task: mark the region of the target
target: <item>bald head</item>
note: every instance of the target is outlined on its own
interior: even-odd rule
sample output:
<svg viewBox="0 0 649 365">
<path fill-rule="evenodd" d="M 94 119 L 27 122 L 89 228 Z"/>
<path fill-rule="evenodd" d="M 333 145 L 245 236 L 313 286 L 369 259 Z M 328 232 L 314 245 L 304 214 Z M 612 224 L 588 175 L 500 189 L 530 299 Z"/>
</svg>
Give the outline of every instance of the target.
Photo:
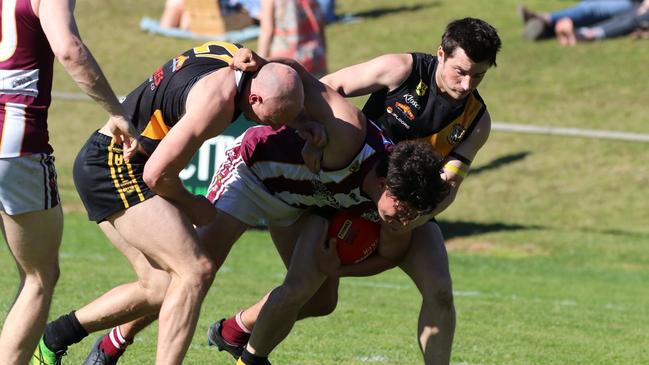
<svg viewBox="0 0 649 365">
<path fill-rule="evenodd" d="M 260 123 L 273 125 L 284 124 L 290 124 L 304 107 L 304 92 L 302 82 L 297 72 L 292 68 L 286 65 L 272 62 L 262 66 L 256 74 L 251 82 L 249 99 L 252 113 L 258 118 L 254 118 Z"/>
</svg>

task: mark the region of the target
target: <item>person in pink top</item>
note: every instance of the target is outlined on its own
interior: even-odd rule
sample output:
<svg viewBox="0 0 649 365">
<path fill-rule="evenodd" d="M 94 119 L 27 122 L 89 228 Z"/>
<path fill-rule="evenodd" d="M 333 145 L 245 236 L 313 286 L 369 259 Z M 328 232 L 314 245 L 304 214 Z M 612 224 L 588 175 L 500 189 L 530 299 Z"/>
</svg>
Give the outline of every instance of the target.
<svg viewBox="0 0 649 365">
<path fill-rule="evenodd" d="M 260 32 L 257 51 L 261 57 L 285 57 L 295 59 L 308 71 L 317 77 L 324 76 L 327 72 L 325 36 L 324 30 L 325 20 L 324 14 L 319 5 L 317 0 L 261 0 L 260 23 Z"/>
<path fill-rule="evenodd" d="M 80 38 L 73 14 L 74 0 L 0 0 L 1 9 L 0 74 L 0 222 L 4 238 L 18 267 L 20 282 L 17 296 L 5 320 L 0 337 L 0 352 L 3 364 L 26 364 L 38 342 L 46 322 L 54 288 L 59 275 L 58 254 L 62 234 L 63 218 L 57 187 L 53 150 L 49 142 L 47 118 L 51 97 L 53 62 L 55 56 L 81 89 L 100 104 L 111 116 L 111 132 L 116 139 L 127 144 L 126 157 L 130 157 L 136 147 L 135 132 L 124 117 L 124 110 L 95 60 Z"/>
</svg>

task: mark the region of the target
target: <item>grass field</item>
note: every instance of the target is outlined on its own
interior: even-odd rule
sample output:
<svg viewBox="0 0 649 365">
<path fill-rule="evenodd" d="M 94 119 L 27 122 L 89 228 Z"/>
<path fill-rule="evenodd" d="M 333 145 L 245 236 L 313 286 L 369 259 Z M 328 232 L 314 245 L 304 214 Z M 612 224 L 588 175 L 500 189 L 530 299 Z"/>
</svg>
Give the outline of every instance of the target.
<svg viewBox="0 0 649 365">
<path fill-rule="evenodd" d="M 649 178 L 647 144 L 626 142 L 493 132 L 453 206 L 439 217 L 448 242 L 458 318 L 453 357 L 453 364 L 649 364 Z M 330 67 L 336 69 L 386 52 L 433 51 L 446 22 L 462 16 L 482 17 L 498 28 L 504 44 L 496 68 L 490 71 L 480 88 L 494 121 L 648 133 L 647 80 L 649 41 L 615 40 L 563 49 L 556 42 L 524 43 L 513 0 L 402 0 L 339 1 L 339 11 L 364 14 L 363 22 L 331 25 L 327 30 Z M 272 356 L 275 364 L 416 364 L 422 361 L 414 339 L 420 298 L 412 283 L 402 272 L 395 270 L 374 277 L 342 280 L 339 307 L 327 318 L 302 321 Z M 62 273 L 51 310 L 51 319 L 79 307 L 115 285 L 134 278 L 125 260 L 111 247 L 95 225 L 87 221 L 71 181 L 71 165 L 75 154 L 92 130 L 103 124 L 106 115 L 91 103 L 54 100 L 51 110 L 50 127 L 66 215 L 64 239 L 60 255 Z M 82 34 L 118 93 L 127 93 L 165 60 L 197 42 L 157 37 L 138 31 L 140 17 L 160 15 L 163 1 L 77 0 L 77 15 Z M 283 279 L 284 270 L 265 231 L 251 231 L 236 245 L 204 303 L 198 328 L 185 364 L 228 364 L 231 358 L 206 347 L 205 331 L 210 323 L 247 305 Z M 0 311 L 7 312 L 18 280 L 12 261 L 4 244 L 0 254 Z M 119 364 L 150 364 L 154 360 L 156 326 L 142 333 Z M 65 363 L 80 364 L 96 335 L 69 349 Z M 55 91 L 78 91 L 60 66 L 55 74 Z M 531 7 L 544 11 L 566 6 L 576 1 L 527 1 Z"/>
</svg>

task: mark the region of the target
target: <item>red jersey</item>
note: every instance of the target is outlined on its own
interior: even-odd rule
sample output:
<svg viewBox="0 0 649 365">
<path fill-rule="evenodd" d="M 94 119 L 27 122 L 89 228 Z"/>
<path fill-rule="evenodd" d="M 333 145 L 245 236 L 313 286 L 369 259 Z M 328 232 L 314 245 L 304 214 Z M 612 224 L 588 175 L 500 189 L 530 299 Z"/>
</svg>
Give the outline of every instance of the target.
<svg viewBox="0 0 649 365">
<path fill-rule="evenodd" d="M 54 55 L 40 24 L 40 20 L 33 11 L 30 0 L 0 0 L 0 131 L 0 158 L 13 157 L 37 153 L 52 153 L 47 128 L 47 113 L 51 100 L 51 93 Z"/>
</svg>

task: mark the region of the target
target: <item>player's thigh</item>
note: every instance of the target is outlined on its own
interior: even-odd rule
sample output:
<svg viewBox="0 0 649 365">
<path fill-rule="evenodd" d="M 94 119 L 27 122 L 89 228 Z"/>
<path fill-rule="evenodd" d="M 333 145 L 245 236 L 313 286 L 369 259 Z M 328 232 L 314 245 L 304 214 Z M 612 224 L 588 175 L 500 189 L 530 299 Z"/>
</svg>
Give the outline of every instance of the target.
<svg viewBox="0 0 649 365">
<path fill-rule="evenodd" d="M 304 216 L 290 226 L 280 226 L 269 224 L 268 229 L 276 249 L 280 255 L 285 266 L 288 268 L 295 246 L 297 240 L 303 230 L 306 220 Z"/>
<path fill-rule="evenodd" d="M 448 257 L 442 233 L 437 223 L 433 222 L 429 222 L 414 230 L 410 245 L 407 252 L 400 264 L 400 268 L 410 276 L 422 293 L 428 290 L 450 289 L 451 284 Z"/>
<path fill-rule="evenodd" d="M 295 247 L 293 251 L 286 276 L 285 283 L 294 286 L 305 286 L 312 287 L 317 284 L 316 290 L 323 283 L 326 277 L 320 270 L 320 262 L 324 256 L 324 242 L 327 234 L 328 222 L 325 218 L 315 215 L 307 215 L 300 218 L 300 233 L 295 242 Z"/>
<path fill-rule="evenodd" d="M 269 230 L 277 250 L 287 268 L 289 267 L 296 243 L 303 231 L 315 228 L 314 234 L 316 239 L 312 243 L 318 242 L 317 238 L 321 223 L 311 222 L 306 214 L 295 223 L 286 227 L 281 227 L 269 225 Z M 339 278 L 327 278 L 313 295 L 311 299 L 304 305 L 305 316 L 330 314 L 335 309 L 337 302 L 339 282 Z M 318 247 L 310 249 L 314 252 Z M 298 253 L 299 256 L 304 253 Z M 316 227 L 311 226 L 316 225 Z"/>
<path fill-rule="evenodd" d="M 14 215 L 9 215 L 3 212 L 1 213 L 5 238 L 8 246 L 22 271 L 28 274 L 36 271 L 51 270 L 58 263 L 58 253 L 61 241 L 63 226 L 63 215 L 60 204 L 49 209 Z"/>
<path fill-rule="evenodd" d="M 189 269 L 201 259 L 206 259 L 207 255 L 199 243 L 197 234 L 188 218 L 173 204 L 165 199 L 158 196 L 157 195 L 112 216 L 108 219 L 126 242 L 139 250 L 163 269 L 167 271 L 177 271 L 181 269 Z"/>
<path fill-rule="evenodd" d="M 140 279 L 146 279 L 157 278 L 158 280 L 162 280 L 169 275 L 156 264 L 152 262 L 139 250 L 127 242 L 108 220 L 99 223 L 100 228 L 113 245 L 115 247 L 125 256 Z"/>
<path fill-rule="evenodd" d="M 215 264 L 219 269 L 227 257 L 233 245 L 250 226 L 244 223 L 238 219 L 224 212 L 219 210 L 214 220 L 208 225 L 204 227 L 197 227 L 196 230 L 201 244 Z"/>
</svg>

